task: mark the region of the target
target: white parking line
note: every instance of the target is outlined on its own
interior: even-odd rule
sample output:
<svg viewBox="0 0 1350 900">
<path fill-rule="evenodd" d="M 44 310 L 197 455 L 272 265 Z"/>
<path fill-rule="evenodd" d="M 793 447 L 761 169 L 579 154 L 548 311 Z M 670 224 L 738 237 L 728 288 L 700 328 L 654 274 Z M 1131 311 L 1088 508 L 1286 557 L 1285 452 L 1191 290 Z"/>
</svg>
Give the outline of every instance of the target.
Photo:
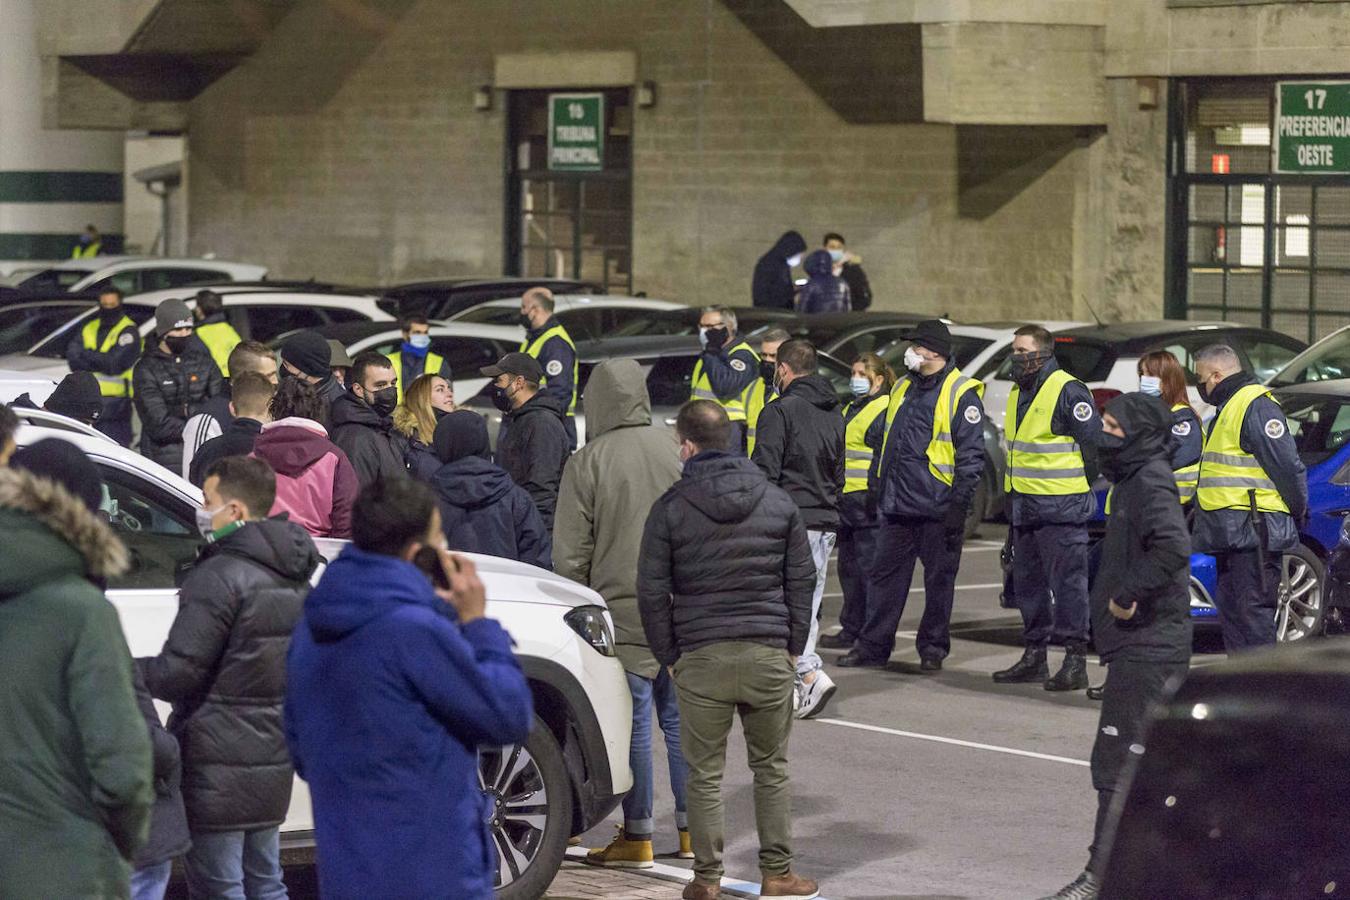
<svg viewBox="0 0 1350 900">
<path fill-rule="evenodd" d="M 900 730 L 831 718 L 822 718 L 813 720 L 819 723 L 896 736 L 1017 756 L 1084 767 L 1091 766 L 1089 761 L 963 740 Z"/>
</svg>

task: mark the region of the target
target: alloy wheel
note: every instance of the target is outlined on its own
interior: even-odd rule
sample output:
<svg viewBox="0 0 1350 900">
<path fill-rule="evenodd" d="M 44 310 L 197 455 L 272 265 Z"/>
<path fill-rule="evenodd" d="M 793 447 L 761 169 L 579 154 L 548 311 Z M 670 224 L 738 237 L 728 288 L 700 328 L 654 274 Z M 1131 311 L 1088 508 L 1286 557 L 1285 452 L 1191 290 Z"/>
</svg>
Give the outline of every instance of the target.
<svg viewBox="0 0 1350 900">
<path fill-rule="evenodd" d="M 1276 614 L 1277 640 L 1282 643 L 1302 640 L 1316 633 L 1322 619 L 1322 588 L 1319 577 L 1307 560 L 1295 554 L 1284 554 L 1283 562 L 1284 574 L 1280 590 Z"/>
<path fill-rule="evenodd" d="M 549 811 L 547 790 L 538 763 L 522 743 L 493 748 L 482 748 L 479 753 L 480 786 L 492 807 L 489 828 L 498 860 L 498 869 L 495 884 L 499 889 L 517 880 L 534 861 L 541 848 Z"/>
</svg>

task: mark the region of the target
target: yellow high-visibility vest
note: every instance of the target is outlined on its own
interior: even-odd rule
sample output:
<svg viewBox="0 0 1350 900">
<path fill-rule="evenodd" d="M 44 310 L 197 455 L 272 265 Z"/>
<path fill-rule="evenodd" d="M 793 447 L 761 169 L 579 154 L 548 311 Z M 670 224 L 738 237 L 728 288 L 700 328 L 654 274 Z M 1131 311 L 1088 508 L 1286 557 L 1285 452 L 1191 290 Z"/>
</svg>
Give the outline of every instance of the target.
<svg viewBox="0 0 1350 900">
<path fill-rule="evenodd" d="M 135 324 L 130 318 L 124 315 L 111 329 L 100 344 L 97 337 L 100 321 L 96 315 L 82 329 L 82 339 L 84 348 L 106 354 L 116 346 L 118 338 L 127 327 L 132 329 L 133 339 L 139 339 Z M 101 396 L 109 398 L 131 397 L 134 366 L 120 374 L 111 376 L 102 372 L 93 372 L 99 384 Z"/>
<path fill-rule="evenodd" d="M 228 357 L 242 339 L 235 329 L 227 322 L 216 322 L 196 327 L 196 334 L 205 345 L 225 378 L 229 376 Z"/>
<path fill-rule="evenodd" d="M 745 400 L 747 431 L 747 456 L 753 455 L 757 434 L 757 424 L 759 416 L 767 403 L 776 401 L 779 395 L 775 393 L 769 396 L 769 389 L 762 378 L 756 378 L 745 391 Z"/>
<path fill-rule="evenodd" d="M 520 345 L 520 351 L 529 355 L 537 360 L 546 342 L 555 337 L 561 338 L 573 351 L 574 356 L 573 369 L 573 385 L 572 394 L 567 411 L 567 415 L 574 415 L 577 400 L 578 366 L 575 350 L 575 344 L 565 329 L 560 325 L 555 325 L 542 333 L 532 342 L 527 339 Z M 547 370 L 541 383 L 541 387 L 547 385 Z"/>
<path fill-rule="evenodd" d="M 846 422 L 845 437 L 845 485 L 843 490 L 845 494 L 868 490 L 868 475 L 874 456 L 872 449 L 866 444 L 865 437 L 868 430 L 876 419 L 887 412 L 890 404 L 890 396 L 886 393 L 879 393 L 867 399 L 866 403 L 853 417 Z"/>
<path fill-rule="evenodd" d="M 101 241 L 97 241 L 85 246 L 81 246 L 78 242 L 73 249 L 71 255 L 71 259 L 93 258 L 98 256 L 101 250 Z"/>
<path fill-rule="evenodd" d="M 1065 386 L 1078 380 L 1063 370 L 1056 370 L 1049 375 L 1032 401 L 1025 418 L 1019 422 L 1017 416 L 1020 388 L 1013 386 L 1006 409 L 1005 426 L 1009 451 L 1005 476 L 1005 490 L 1025 495 L 1054 496 L 1084 493 L 1090 491 L 1081 449 L 1073 437 L 1055 434 L 1051 431 L 1053 415 Z"/>
<path fill-rule="evenodd" d="M 1262 512 L 1289 512 L 1289 508 L 1257 458 L 1241 448 L 1241 431 L 1247 410 L 1257 397 L 1272 395 L 1264 385 L 1252 384 L 1240 388 L 1220 411 L 1205 441 L 1199 469 L 1197 496 L 1201 509 L 1208 511 L 1224 509 L 1250 510 L 1251 501 L 1250 492 L 1255 491 L 1256 508 Z"/>
<path fill-rule="evenodd" d="M 966 392 L 974 390 L 981 399 L 984 391 L 984 383 L 962 374 L 958 368 L 953 368 L 942 384 L 934 411 L 932 436 L 926 451 L 931 475 L 950 487 L 954 481 L 956 455 L 952 432 L 952 421 L 958 407 L 958 401 Z M 900 380 L 891 391 L 886 418 L 886 436 L 883 442 L 883 461 L 891 429 L 897 414 L 903 404 L 913 378 L 905 377 Z"/>
<path fill-rule="evenodd" d="M 1174 480 L 1178 489 L 1179 499 L 1183 506 L 1193 500 L 1196 492 L 1200 467 L 1200 463 L 1198 459 L 1195 463 L 1173 470 Z M 1114 490 L 1114 485 L 1108 490 L 1104 511 L 1107 516 L 1111 515 Z M 1170 411 L 1175 412 L 1187 408 L 1187 404 L 1175 404 Z"/>
<path fill-rule="evenodd" d="M 398 402 L 402 403 L 405 393 L 405 380 L 402 369 L 402 353 L 400 349 L 385 355 L 390 361 L 396 375 L 397 397 Z M 443 365 L 444 358 L 433 352 L 428 352 L 425 359 L 423 374 L 439 374 Z"/>
<path fill-rule="evenodd" d="M 747 413 L 747 389 L 730 398 L 723 400 L 716 395 L 712 388 L 710 379 L 704 371 L 701 355 L 694 368 L 691 383 L 691 399 L 707 399 L 720 404 L 725 410 L 729 419 L 734 422 L 746 422 L 748 418 Z M 759 358 L 747 342 L 741 340 L 727 350 L 729 356 L 743 349 L 749 351 L 753 357 L 757 369 Z M 762 379 L 756 378 L 762 385 Z"/>
</svg>

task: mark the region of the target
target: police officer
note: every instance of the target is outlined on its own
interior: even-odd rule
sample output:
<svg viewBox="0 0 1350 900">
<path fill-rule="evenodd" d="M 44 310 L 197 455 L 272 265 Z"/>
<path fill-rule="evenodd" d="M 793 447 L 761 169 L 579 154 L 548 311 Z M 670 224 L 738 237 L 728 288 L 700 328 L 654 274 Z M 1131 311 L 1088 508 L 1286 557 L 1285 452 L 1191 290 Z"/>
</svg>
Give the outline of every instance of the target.
<svg viewBox="0 0 1350 900">
<path fill-rule="evenodd" d="M 747 429 L 746 434 L 746 455 L 753 455 L 756 439 L 758 417 L 767 403 L 774 401 L 778 395 L 774 382 L 774 374 L 777 367 L 777 353 L 781 344 L 791 339 L 790 334 L 784 329 L 775 327 L 765 331 L 760 342 L 759 377 L 754 379 L 746 390 L 745 403 Z"/>
<path fill-rule="evenodd" d="M 1206 435 L 1200 467 L 1194 535 L 1195 550 L 1215 555 L 1218 575 L 1216 601 L 1226 649 L 1229 654 L 1277 642 L 1276 606 L 1281 580 L 1283 552 L 1298 546 L 1300 526 L 1306 522 L 1308 495 L 1305 470 L 1282 411 L 1267 389 L 1242 369 L 1237 353 L 1227 345 L 1213 345 L 1195 354 L 1195 368 L 1201 399 L 1218 408 Z"/>
<path fill-rule="evenodd" d="M 132 411 L 131 390 L 133 369 L 141 353 L 141 340 L 135 323 L 124 311 L 121 292 L 112 286 L 100 291 L 99 309 L 69 341 L 66 350 L 67 363 L 73 371 L 90 371 L 97 377 L 104 406 L 96 426 L 99 430 L 124 446 L 130 446 L 132 439 Z"/>
<path fill-rule="evenodd" d="M 845 481 L 840 504 L 840 522 L 837 541 L 838 574 L 843 594 L 843 605 L 840 615 L 841 631 L 833 635 L 822 635 L 818 643 L 824 649 L 851 649 L 866 623 L 870 579 L 874 564 L 878 525 L 874 501 L 869 491 L 869 474 L 875 454 L 882 449 L 885 419 L 895 376 L 888 364 L 874 353 L 864 353 L 853 363 L 850 385 L 854 398 L 843 410 L 845 422 Z"/>
<path fill-rule="evenodd" d="M 437 374 L 449 382 L 453 381 L 449 366 L 441 355 L 430 351 L 431 340 L 429 320 L 423 315 L 416 314 L 403 317 L 400 324 L 403 341 L 400 348 L 385 355 L 390 360 L 397 378 L 397 399 L 400 404 L 403 400 L 406 386 L 422 375 L 428 373 Z M 333 376 L 342 379 L 335 370 Z"/>
<path fill-rule="evenodd" d="M 571 451 L 577 448 L 575 413 L 577 396 L 578 367 L 575 343 L 554 315 L 555 304 L 552 292 L 542 286 L 526 290 L 521 299 L 521 324 L 526 330 L 526 336 L 519 349 L 537 360 L 544 373 L 541 391 L 559 400 L 565 412 L 564 425 L 569 438 Z"/>
<path fill-rule="evenodd" d="M 194 314 L 197 323 L 195 335 L 201 342 L 226 378 L 230 375 L 228 363 L 229 355 L 242 339 L 225 317 L 222 297 L 211 290 L 202 290 L 197 293 Z"/>
<path fill-rule="evenodd" d="M 1024 654 L 1017 664 L 993 674 L 995 683 L 1044 682 L 1045 690 L 1060 691 L 1087 688 L 1086 647 L 1088 636 L 1088 605 L 1087 524 L 1097 505 L 1089 485 L 1082 447 L 1099 445 L 1103 426 L 1088 387 L 1056 365 L 1053 337 L 1042 327 L 1028 324 L 1016 330 L 1010 359 L 1016 384 L 1009 397 L 1004 427 L 1009 449 L 1005 479 L 1011 510 L 1015 596 L 1024 622 Z M 1052 640 L 1066 647 L 1063 667 L 1048 680 L 1047 646 Z"/>
<path fill-rule="evenodd" d="M 724 408 L 732 425 L 731 450 L 744 452 L 746 447 L 747 427 L 746 391 L 754 380 L 761 377 L 759 358 L 749 344 L 737 334 L 738 323 L 735 313 L 727 307 L 711 306 L 702 310 L 699 322 L 699 334 L 702 352 L 693 370 L 690 399 L 707 399 L 718 403 Z"/>
<path fill-rule="evenodd" d="M 925 606 L 916 641 L 923 672 L 937 672 L 950 649 L 949 627 L 968 509 L 984 470 L 982 383 L 962 374 L 952 358 L 951 333 L 941 320 L 926 320 L 905 337 L 912 342 L 904 356 L 907 373 L 890 392 L 886 416 L 879 420 L 884 435 L 878 464 L 873 466 L 876 509 L 882 520 L 877 540 L 865 623 L 852 650 L 838 662 L 843 667 L 885 667 L 894 648 L 896 630 L 905 608 L 916 560 L 924 565 Z"/>
</svg>

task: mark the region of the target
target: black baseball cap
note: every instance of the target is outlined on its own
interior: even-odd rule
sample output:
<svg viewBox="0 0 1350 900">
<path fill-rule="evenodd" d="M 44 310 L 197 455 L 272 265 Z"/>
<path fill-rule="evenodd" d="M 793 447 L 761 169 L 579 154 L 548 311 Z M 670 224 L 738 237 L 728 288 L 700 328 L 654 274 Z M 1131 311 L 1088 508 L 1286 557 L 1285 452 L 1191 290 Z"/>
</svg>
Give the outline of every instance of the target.
<svg viewBox="0 0 1350 900">
<path fill-rule="evenodd" d="M 526 381 L 537 384 L 541 382 L 544 376 L 543 369 L 535 358 L 525 353 L 519 352 L 513 352 L 505 355 L 494 365 L 481 368 L 480 373 L 485 376 L 492 378 L 505 374 L 523 377 Z"/>
<path fill-rule="evenodd" d="M 920 321 L 915 327 L 902 335 L 903 339 L 907 340 L 941 355 L 945 358 L 950 358 L 952 351 L 952 341 L 950 332 L 946 324 L 939 319 Z"/>
</svg>

